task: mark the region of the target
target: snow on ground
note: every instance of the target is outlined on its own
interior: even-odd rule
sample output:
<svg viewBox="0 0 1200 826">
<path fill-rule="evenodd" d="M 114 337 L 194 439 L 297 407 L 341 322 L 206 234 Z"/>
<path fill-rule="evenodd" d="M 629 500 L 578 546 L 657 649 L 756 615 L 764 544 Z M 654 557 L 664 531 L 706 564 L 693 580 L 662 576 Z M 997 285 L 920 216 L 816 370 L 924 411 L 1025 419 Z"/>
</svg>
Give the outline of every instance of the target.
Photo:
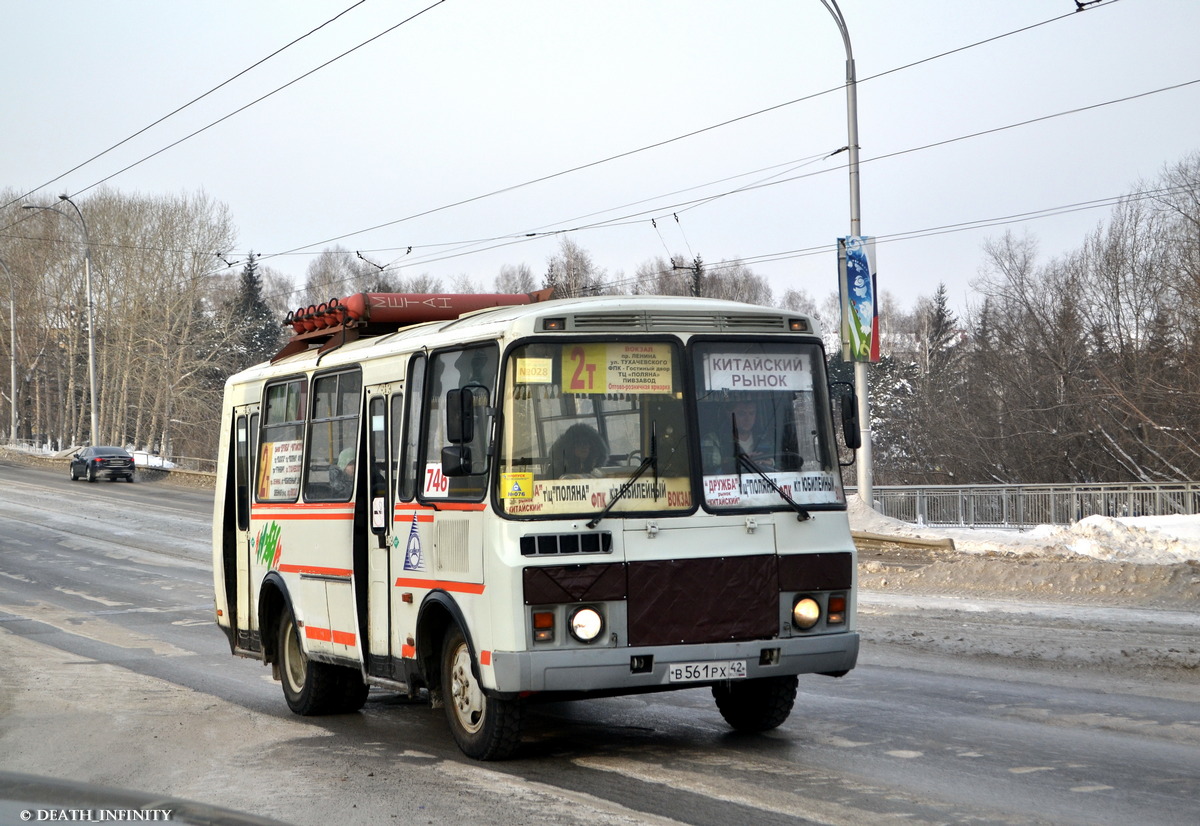
<svg viewBox="0 0 1200 826">
<path fill-rule="evenodd" d="M 868 508 L 856 497 L 850 497 L 850 519 L 853 530 L 903 538 L 952 539 L 957 551 L 975 554 L 1012 554 L 1024 557 L 1061 557 L 1075 555 L 1089 557 L 1099 561 L 1170 565 L 1200 561 L 1200 515 L 1115 518 L 1093 515 L 1069 526 L 1042 525 L 1029 530 L 1018 531 L 920 526 L 886 517 Z"/>
<path fill-rule="evenodd" d="M 1026 532 L 921 526 L 883 517 L 852 496 L 849 520 L 859 546 L 858 628 L 866 645 L 863 662 L 904 664 L 916 655 L 935 655 L 970 674 L 992 662 L 1005 670 L 1024 665 L 1067 675 L 1099 670 L 1134 693 L 1193 699 L 1200 666 L 1200 516 L 1120 518 L 1090 517 L 1070 526 L 1040 526 Z M 891 542 L 887 538 L 954 542 L 921 546 Z"/>
</svg>

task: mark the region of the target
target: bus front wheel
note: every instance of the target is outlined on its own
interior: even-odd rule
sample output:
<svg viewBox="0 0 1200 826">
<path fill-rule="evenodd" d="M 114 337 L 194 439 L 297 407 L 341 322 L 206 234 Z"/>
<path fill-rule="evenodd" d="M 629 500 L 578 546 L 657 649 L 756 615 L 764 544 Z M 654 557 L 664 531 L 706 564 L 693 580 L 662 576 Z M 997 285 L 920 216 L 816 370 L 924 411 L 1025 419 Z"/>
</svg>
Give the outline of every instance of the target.
<svg viewBox="0 0 1200 826">
<path fill-rule="evenodd" d="M 509 756 L 520 743 L 521 707 L 518 699 L 503 699 L 487 696 L 475 676 L 470 648 L 461 629 L 455 626 L 449 632 L 444 642 L 442 656 L 441 688 L 444 706 L 450 729 L 461 750 L 469 757 L 479 760 L 499 760 Z"/>
<path fill-rule="evenodd" d="M 797 691 L 798 680 L 796 676 L 781 676 L 739 681 L 731 681 L 713 685 L 712 692 L 719 711 L 728 724 L 736 730 L 746 732 L 762 732 L 778 727 L 788 718 L 793 707 Z"/>
<path fill-rule="evenodd" d="M 279 622 L 277 652 L 280 675 L 287 704 L 293 712 L 306 716 L 355 712 L 365 704 L 369 688 L 363 681 L 360 674 L 352 669 L 311 661 L 304 652 L 300 642 L 299 629 L 289 606 Z"/>
</svg>

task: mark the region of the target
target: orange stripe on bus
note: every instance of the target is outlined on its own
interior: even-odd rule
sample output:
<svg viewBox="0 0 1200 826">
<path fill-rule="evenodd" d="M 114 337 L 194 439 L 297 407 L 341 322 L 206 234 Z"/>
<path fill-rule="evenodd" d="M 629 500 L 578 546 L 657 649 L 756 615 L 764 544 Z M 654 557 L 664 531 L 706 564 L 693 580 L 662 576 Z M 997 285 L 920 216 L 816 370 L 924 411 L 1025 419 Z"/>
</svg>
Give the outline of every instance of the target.
<svg viewBox="0 0 1200 826">
<path fill-rule="evenodd" d="M 427 589 L 437 589 L 478 595 L 483 593 L 485 588 L 484 584 L 467 583 L 427 579 L 405 578 L 396 578 L 395 587 L 407 587 Z"/>
<path fill-rule="evenodd" d="M 489 650 L 484 650 L 480 652 L 480 665 L 487 666 L 491 665 L 492 657 L 492 652 Z"/>
<path fill-rule="evenodd" d="M 355 645 L 356 639 L 356 635 L 351 632 L 346 632 L 306 625 L 305 628 L 305 636 L 310 639 L 350 646 Z"/>
<path fill-rule="evenodd" d="M 278 566 L 278 570 L 283 573 L 294 573 L 344 577 L 350 577 L 353 572 L 349 569 L 331 568 L 316 566 L 288 564 L 282 564 Z"/>
</svg>

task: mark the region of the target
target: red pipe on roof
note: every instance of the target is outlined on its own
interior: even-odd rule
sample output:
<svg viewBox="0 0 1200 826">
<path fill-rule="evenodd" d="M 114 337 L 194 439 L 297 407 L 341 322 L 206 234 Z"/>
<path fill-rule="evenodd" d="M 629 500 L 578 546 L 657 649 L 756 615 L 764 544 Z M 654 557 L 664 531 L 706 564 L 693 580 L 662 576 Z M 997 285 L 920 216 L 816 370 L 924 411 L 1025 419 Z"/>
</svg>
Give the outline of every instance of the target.
<svg viewBox="0 0 1200 826">
<path fill-rule="evenodd" d="M 542 290 L 528 294 L 361 293 L 296 310 L 286 320 L 296 334 L 344 325 L 349 326 L 372 323 L 400 327 L 424 322 L 455 319 L 466 313 L 491 307 L 519 305 L 547 300 L 552 290 Z"/>
</svg>

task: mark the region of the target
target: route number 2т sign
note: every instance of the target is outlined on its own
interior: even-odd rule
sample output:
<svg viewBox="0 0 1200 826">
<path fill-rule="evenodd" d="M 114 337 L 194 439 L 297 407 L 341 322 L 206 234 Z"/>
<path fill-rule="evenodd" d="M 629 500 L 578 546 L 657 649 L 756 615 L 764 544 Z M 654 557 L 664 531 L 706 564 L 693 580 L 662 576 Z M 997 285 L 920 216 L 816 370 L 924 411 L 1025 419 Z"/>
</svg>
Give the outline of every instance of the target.
<svg viewBox="0 0 1200 826">
<path fill-rule="evenodd" d="M 673 392 L 671 347 L 663 343 L 644 342 L 640 343 L 597 343 L 564 345 L 562 356 L 563 391 L 569 393 L 620 393 L 643 394 Z"/>
</svg>

